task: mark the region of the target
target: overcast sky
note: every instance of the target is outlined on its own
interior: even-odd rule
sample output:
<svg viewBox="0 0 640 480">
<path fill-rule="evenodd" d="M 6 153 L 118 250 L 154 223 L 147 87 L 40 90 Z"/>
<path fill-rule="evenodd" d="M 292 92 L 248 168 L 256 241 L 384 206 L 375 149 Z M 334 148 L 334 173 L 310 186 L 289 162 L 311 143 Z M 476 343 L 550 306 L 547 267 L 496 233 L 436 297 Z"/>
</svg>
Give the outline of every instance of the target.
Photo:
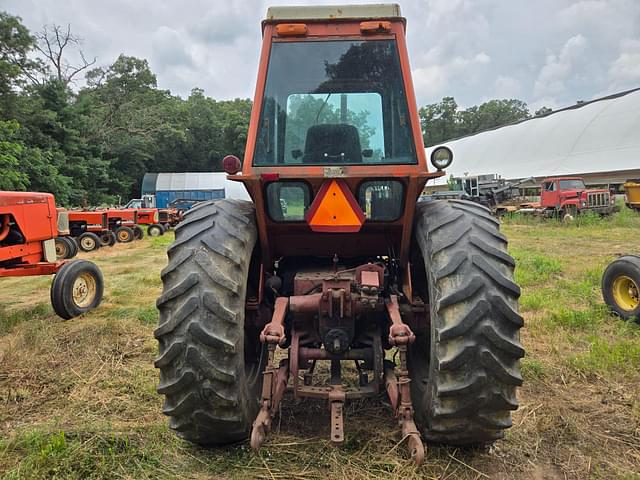
<svg viewBox="0 0 640 480">
<path fill-rule="evenodd" d="M 400 5 L 407 20 L 409 52 L 419 106 L 438 101 L 444 96 L 454 96 L 460 105 L 469 106 L 494 98 L 518 98 L 527 102 L 532 110 L 544 105 L 554 108 L 640 86 L 640 0 L 404 0 Z M 207 95 L 219 99 L 253 96 L 261 36 L 260 24 L 268 4 L 305 4 L 304 0 L 276 0 L 269 2 L 258 0 L 0 0 L 0 8 L 20 17 L 33 32 L 47 24 L 71 24 L 72 31 L 83 38 L 85 55 L 98 57 L 98 64 L 109 65 L 121 53 L 148 59 L 160 86 L 185 97 L 193 87 L 202 87 Z M 341 3 L 337 0 L 313 3 Z"/>
</svg>

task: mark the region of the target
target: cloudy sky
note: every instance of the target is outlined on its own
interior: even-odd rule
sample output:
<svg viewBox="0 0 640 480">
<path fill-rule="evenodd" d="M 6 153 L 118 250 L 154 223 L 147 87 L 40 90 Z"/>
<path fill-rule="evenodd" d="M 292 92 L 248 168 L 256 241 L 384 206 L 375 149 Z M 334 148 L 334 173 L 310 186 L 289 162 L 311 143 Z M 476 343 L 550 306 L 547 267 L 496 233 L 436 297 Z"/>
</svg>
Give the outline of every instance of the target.
<svg viewBox="0 0 640 480">
<path fill-rule="evenodd" d="M 640 0 L 405 0 L 400 4 L 408 23 L 409 51 L 419 105 L 438 101 L 444 96 L 454 96 L 461 106 L 470 106 L 492 98 L 518 98 L 527 102 L 533 110 L 543 105 L 554 108 L 640 86 Z M 268 4 L 302 4 L 304 0 L 180 0 L 0 0 L 0 9 L 22 17 L 25 24 L 34 32 L 46 24 L 71 24 L 72 31 L 84 39 L 84 50 L 87 56 L 97 56 L 99 64 L 108 65 L 121 53 L 148 59 L 161 87 L 185 97 L 193 87 L 203 88 L 208 95 L 218 99 L 253 96 L 260 41 L 260 23 Z M 315 3 L 341 3 L 335 0 Z"/>
</svg>

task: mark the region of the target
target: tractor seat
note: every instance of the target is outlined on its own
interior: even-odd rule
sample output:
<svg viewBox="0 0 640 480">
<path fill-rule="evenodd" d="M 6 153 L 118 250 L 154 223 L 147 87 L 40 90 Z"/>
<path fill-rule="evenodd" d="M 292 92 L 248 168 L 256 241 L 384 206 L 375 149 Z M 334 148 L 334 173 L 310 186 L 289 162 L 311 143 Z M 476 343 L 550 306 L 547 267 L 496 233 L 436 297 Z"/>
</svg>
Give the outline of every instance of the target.
<svg viewBox="0 0 640 480">
<path fill-rule="evenodd" d="M 362 163 L 362 155 L 360 142 L 357 128 L 351 125 L 345 124 L 321 124 L 312 126 L 307 131 L 303 163 L 315 164 L 356 163 Z"/>
</svg>

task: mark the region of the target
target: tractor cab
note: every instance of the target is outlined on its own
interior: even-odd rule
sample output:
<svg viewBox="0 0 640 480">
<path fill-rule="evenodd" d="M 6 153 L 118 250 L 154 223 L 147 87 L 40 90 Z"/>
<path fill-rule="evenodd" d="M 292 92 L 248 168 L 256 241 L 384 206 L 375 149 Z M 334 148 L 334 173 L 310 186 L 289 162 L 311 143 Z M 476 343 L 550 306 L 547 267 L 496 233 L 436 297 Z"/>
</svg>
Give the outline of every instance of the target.
<svg viewBox="0 0 640 480">
<path fill-rule="evenodd" d="M 340 7 L 275 7 L 269 9 L 263 25 L 263 44 L 257 85 L 242 173 L 230 178 L 243 182 L 261 213 L 257 215 L 263 256 L 268 259 L 282 256 L 333 255 L 339 250 L 346 256 L 369 255 L 391 250 L 397 251 L 406 259 L 415 203 L 427 180 L 444 174 L 440 170 L 428 172 L 405 41 L 405 22 L 397 5 L 361 5 Z M 352 239 L 346 252 L 343 233 L 360 233 Z M 318 239 L 309 243 L 305 238 Z"/>
</svg>

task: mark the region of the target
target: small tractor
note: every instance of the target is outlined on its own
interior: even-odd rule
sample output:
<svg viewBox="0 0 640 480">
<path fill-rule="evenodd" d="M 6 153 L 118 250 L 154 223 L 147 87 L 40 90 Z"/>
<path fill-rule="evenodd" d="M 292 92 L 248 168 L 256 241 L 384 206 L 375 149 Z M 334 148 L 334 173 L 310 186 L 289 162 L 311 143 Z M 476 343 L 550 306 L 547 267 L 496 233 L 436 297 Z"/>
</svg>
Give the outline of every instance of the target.
<svg viewBox="0 0 640 480">
<path fill-rule="evenodd" d="M 147 226 L 147 235 L 154 237 L 164 235 L 167 229 L 160 221 L 160 213 L 158 209 L 154 208 L 144 208 L 140 208 L 132 209 L 128 209 L 124 211 L 135 211 L 137 216 L 137 224 L 140 232 L 136 233 L 136 239 L 142 238 L 143 234 L 143 229 L 138 225 L 143 225 Z"/>
<path fill-rule="evenodd" d="M 149 222 L 162 228 L 157 222 L 158 214 L 156 209 L 142 209 L 141 211 L 134 209 L 123 210 L 119 209 L 105 209 L 101 210 L 69 210 L 69 228 L 71 235 L 76 238 L 80 249 L 86 252 L 92 251 L 103 246 L 113 246 L 116 242 L 127 243 L 144 237 L 144 231 L 138 224 L 140 217 L 145 222 Z"/>
<path fill-rule="evenodd" d="M 608 265 L 603 275 L 602 282 L 602 290 L 604 301 L 615 314 L 626 320 L 633 319 L 640 323 L 640 255 L 625 255 L 620 257 Z"/>
<path fill-rule="evenodd" d="M 507 241 L 490 211 L 477 203 L 457 200 L 416 202 L 427 181 L 441 176 L 452 160 L 452 151 L 441 146 L 431 154 L 432 172 L 427 165 L 405 40 L 405 21 L 398 5 L 271 7 L 262 25 L 263 43 L 243 165 L 237 157 L 227 155 L 222 163 L 231 180 L 242 182 L 254 201 L 224 199 L 198 203 L 176 228 L 176 240 L 168 249 L 169 262 L 162 272 L 163 292 L 156 302 L 161 315 L 155 334 L 160 348 L 154 365 L 161 371 L 158 392 L 164 396 L 163 413 L 170 417 L 169 426 L 182 438 L 201 445 L 223 445 L 248 438 L 255 451 L 264 443 L 286 393 L 301 402 L 326 401 L 331 442 L 340 443 L 350 431 L 344 422 L 344 402 L 386 394 L 411 456 L 418 465 L 425 457 L 424 440 L 460 445 L 491 443 L 512 425 L 511 412 L 518 408 L 516 389 L 522 382 L 518 360 L 525 354 L 518 337 L 524 320 L 518 313 L 519 287 L 513 282 L 514 261 L 507 252 Z"/>
<path fill-rule="evenodd" d="M 161 235 L 178 224 L 182 216 L 182 210 L 175 208 L 156 208 L 156 199 L 154 195 L 143 195 L 142 198 L 136 199 L 131 199 L 122 209 L 157 209 L 158 217 L 155 222 L 164 228 L 163 233 L 154 223 L 149 223 L 148 229 L 147 233 L 151 236 L 156 236 Z"/>
<path fill-rule="evenodd" d="M 65 319 L 73 318 L 100 305 L 103 293 L 103 278 L 99 269 L 94 263 L 85 260 L 57 261 L 55 240 L 58 234 L 59 226 L 66 224 L 66 212 L 56 210 L 54 196 L 49 193 L 0 191 L 0 277 L 32 276 L 37 275 L 55 275 L 51 287 L 50 295 L 53 308 L 56 314 Z"/>
<path fill-rule="evenodd" d="M 103 246 L 111 246 L 115 244 L 116 240 L 115 233 L 109 230 L 107 216 L 105 212 L 99 211 L 88 211 L 70 210 L 68 213 L 70 235 L 76 239 L 80 249 L 86 252 L 92 251 Z"/>
</svg>

